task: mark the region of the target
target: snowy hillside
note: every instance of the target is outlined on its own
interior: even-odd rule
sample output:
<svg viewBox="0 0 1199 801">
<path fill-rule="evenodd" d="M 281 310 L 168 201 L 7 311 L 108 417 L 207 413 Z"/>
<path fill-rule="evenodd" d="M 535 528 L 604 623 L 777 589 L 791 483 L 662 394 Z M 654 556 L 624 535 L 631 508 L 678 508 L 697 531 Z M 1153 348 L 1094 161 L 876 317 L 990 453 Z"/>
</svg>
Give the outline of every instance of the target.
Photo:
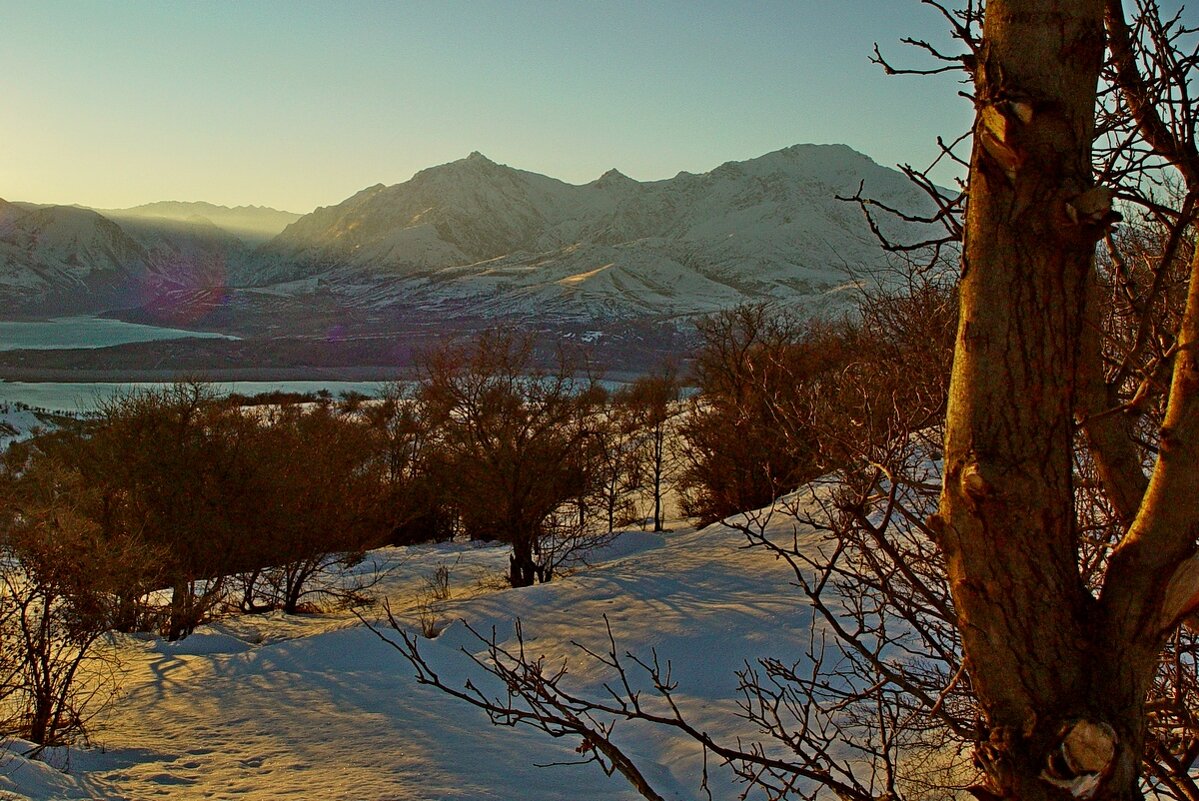
<svg viewBox="0 0 1199 801">
<path fill-rule="evenodd" d="M 118 220 L 89 209 L 70 206 L 36 206 L 0 201 L 0 300 L 7 310 L 45 316 L 77 312 L 93 312 L 115 308 L 154 307 L 173 294 L 218 290 L 226 287 L 231 276 L 239 273 L 252 251 L 243 240 L 205 218 L 195 216 L 185 220 L 149 215 L 134 215 Z"/>
<path fill-rule="evenodd" d="M 729 162 L 709 172 L 642 183 L 613 170 L 581 187 L 495 163 L 480 154 L 421 172 L 403 184 L 367 188 L 337 206 L 321 208 L 295 222 L 259 251 L 254 282 L 263 285 L 313 276 L 352 306 L 381 309 L 399 301 L 445 314 L 468 313 L 489 316 L 544 316 L 580 320 L 653 316 L 669 318 L 707 312 L 745 301 L 771 300 L 815 302 L 862 273 L 882 266 L 886 258 L 856 204 L 838 201 L 864 185 L 866 194 L 899 208 L 925 213 L 929 201 L 902 176 L 841 145 L 797 145 L 745 162 Z M 903 225 L 887 220 L 885 231 L 902 240 L 922 236 Z"/>
<path fill-rule="evenodd" d="M 288 798 L 366 801 L 434 799 L 552 801 L 564 798 L 631 801 L 639 797 L 617 777 L 608 779 L 593 765 L 539 769 L 536 764 L 578 761 L 575 744 L 526 731 L 491 727 L 482 713 L 416 684 L 401 657 L 348 613 L 299 617 L 241 617 L 208 627 L 177 644 L 123 638 L 117 645 L 125 679 L 125 694 L 104 720 L 92 748 L 44 755 L 49 762 L 68 768 L 69 776 L 12 755 L 0 769 L 0 797 L 10 799 Z M 461 617 L 482 632 L 495 629 L 511 643 L 513 618 L 522 618 L 529 648 L 554 660 L 570 657 L 572 679 L 585 693 L 596 694 L 604 677 L 581 661 L 571 640 L 604 646 L 604 615 L 610 621 L 620 648 L 673 660 L 681 704 L 701 728 L 730 735 L 735 728 L 735 671 L 745 659 L 772 654 L 786 661 L 803 658 L 810 612 L 800 603 L 786 567 L 759 549 L 745 550 L 741 533 L 718 526 L 658 535 L 631 531 L 579 572 L 546 585 L 520 590 L 496 590 L 495 578 L 506 567 L 506 549 L 457 545 L 426 546 L 378 552 L 394 569 L 385 590 L 399 619 L 415 626 L 417 592 L 438 565 L 449 566 L 452 596 L 438 612 L 443 624 Z M 618 738 L 667 797 L 698 800 L 702 755 L 692 743 L 630 725 L 617 727 Z M 424 644 L 425 657 L 447 676 L 465 676 L 470 662 L 457 649 L 482 650 L 458 621 Z M 719 799 L 734 799 L 740 789 L 710 761 L 713 794 Z M 779 519 L 775 531 L 789 541 L 792 519 Z"/>
<path fill-rule="evenodd" d="M 10 308 L 47 303 L 68 308 L 75 304 L 91 302 L 88 297 L 110 298 L 119 294 L 148 270 L 145 250 L 116 224 L 96 212 L 72 207 L 54 206 L 29 209 L 0 200 L 0 303 Z"/>
</svg>

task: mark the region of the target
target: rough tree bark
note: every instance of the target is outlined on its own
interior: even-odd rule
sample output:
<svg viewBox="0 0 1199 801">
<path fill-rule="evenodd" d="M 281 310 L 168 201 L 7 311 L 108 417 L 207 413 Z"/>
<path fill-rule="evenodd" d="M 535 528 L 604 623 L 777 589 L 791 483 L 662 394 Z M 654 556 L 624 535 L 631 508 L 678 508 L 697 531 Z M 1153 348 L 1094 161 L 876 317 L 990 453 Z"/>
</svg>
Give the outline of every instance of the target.
<svg viewBox="0 0 1199 801">
<path fill-rule="evenodd" d="M 947 422 L 944 483 L 939 514 L 931 521 L 943 547 L 970 677 L 986 718 L 977 754 L 989 782 L 975 794 L 1019 799 L 1136 797 L 1145 726 L 1144 700 L 1167 632 L 1185 610 L 1166 588 L 1193 551 L 1199 508 L 1199 418 L 1195 410 L 1199 376 L 1193 344 L 1199 337 L 1199 299 L 1193 275 L 1157 464 L 1146 488 L 1140 463 L 1102 452 L 1103 430 L 1087 428 L 1113 502 L 1130 527 L 1114 552 L 1097 598 L 1080 577 L 1071 456 L 1076 412 L 1101 406 L 1094 397 L 1098 350 L 1087 338 L 1086 319 L 1094 246 L 1112 220 L 1111 191 L 1092 185 L 1091 158 L 1097 83 L 1105 48 L 1105 15 L 1121 14 L 1120 3 L 1093 0 L 989 0 L 974 78 L 977 113 L 965 229 L 961 306 Z"/>
</svg>

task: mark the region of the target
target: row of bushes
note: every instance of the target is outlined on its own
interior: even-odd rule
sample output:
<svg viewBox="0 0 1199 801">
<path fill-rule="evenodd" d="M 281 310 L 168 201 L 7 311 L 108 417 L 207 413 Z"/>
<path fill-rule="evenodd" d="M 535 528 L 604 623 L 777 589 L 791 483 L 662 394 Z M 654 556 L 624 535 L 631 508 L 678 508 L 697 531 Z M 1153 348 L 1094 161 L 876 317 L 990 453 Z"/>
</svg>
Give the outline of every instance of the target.
<svg viewBox="0 0 1199 801">
<path fill-rule="evenodd" d="M 654 417 L 678 395 L 677 383 L 669 376 L 647 379 L 612 397 L 564 361 L 553 373 L 536 370 L 528 341 L 497 335 L 428 355 L 416 387 L 389 386 L 379 400 L 348 399 L 243 407 L 197 381 L 113 397 L 79 427 L 65 428 L 10 447 L 0 462 L 0 706 L 4 729 L 40 742 L 57 742 L 82 727 L 86 698 L 78 677 L 96 672 L 98 639 L 107 631 L 149 631 L 174 639 L 185 636 L 219 609 L 304 611 L 316 602 L 352 603 L 363 600 L 361 588 L 338 575 L 371 548 L 461 535 L 511 543 L 511 584 L 547 581 L 573 554 L 637 518 L 652 467 Z"/>
<path fill-rule="evenodd" d="M 799 320 L 766 306 L 746 306 L 722 312 L 699 322 L 701 342 L 692 373 L 698 392 L 680 430 L 682 466 L 678 479 L 685 513 L 705 524 L 764 506 L 808 481 L 861 460 L 906 433 L 939 424 L 944 412 L 957 310 L 954 291 L 923 283 L 909 292 L 869 298 L 854 316 L 838 320 Z"/>
</svg>

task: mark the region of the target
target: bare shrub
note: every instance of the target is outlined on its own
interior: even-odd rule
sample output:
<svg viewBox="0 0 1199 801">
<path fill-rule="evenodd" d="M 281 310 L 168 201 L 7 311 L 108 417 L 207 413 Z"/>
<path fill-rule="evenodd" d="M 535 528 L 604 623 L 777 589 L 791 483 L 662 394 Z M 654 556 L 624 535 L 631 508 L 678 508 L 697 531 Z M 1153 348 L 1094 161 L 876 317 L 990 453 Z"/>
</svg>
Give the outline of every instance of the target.
<svg viewBox="0 0 1199 801">
<path fill-rule="evenodd" d="M 473 538 L 503 540 L 511 545 L 509 580 L 513 587 L 551 580 L 555 570 L 572 552 L 591 543 L 582 518 L 583 500 L 588 494 L 589 469 L 596 440 L 593 416 L 602 396 L 593 379 L 579 376 L 579 366 L 562 357 L 554 371 L 544 371 L 534 363 L 532 341 L 492 331 L 469 345 L 451 345 L 422 357 L 419 398 L 428 422 L 437 433 L 435 474 L 449 504 L 456 508 L 461 526 Z"/>
<path fill-rule="evenodd" d="M 5 499 L 0 506 L 0 650 L 4 672 L 0 686 L 0 733 L 18 735 L 40 745 L 70 744 L 87 733 L 88 722 L 114 692 L 115 657 L 102 641 L 112 625 L 125 572 L 148 557 L 134 541 L 109 539 L 82 511 L 95 489 L 84 484 L 80 475 L 61 465 L 42 462 L 4 475 Z"/>
</svg>

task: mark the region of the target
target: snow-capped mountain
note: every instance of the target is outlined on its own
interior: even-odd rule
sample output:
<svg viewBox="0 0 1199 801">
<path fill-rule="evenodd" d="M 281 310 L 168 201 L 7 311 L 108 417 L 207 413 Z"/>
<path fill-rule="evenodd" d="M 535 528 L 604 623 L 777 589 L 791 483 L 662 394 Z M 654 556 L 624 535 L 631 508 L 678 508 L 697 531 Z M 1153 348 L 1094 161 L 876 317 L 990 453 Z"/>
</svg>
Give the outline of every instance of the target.
<svg viewBox="0 0 1199 801">
<path fill-rule="evenodd" d="M 586 326 L 622 321 L 674 322 L 745 302 L 772 300 L 810 311 L 840 304 L 852 280 L 883 265 L 886 257 L 857 205 L 836 199 L 859 191 L 892 207 L 927 214 L 929 200 L 903 176 L 842 145 L 796 145 L 745 162 L 729 162 L 703 174 L 681 173 L 670 179 L 642 183 L 613 170 L 579 186 L 496 163 L 480 154 L 421 171 L 401 185 L 368 187 L 339 204 L 301 216 L 253 207 L 226 209 L 208 204 L 167 202 L 105 213 L 74 207 L 0 203 L 0 302 L 17 313 L 90 312 L 125 308 L 133 319 L 153 321 L 164 308 L 172 324 L 200 321 L 245 332 L 293 333 L 315 319 L 367 324 L 376 334 L 425 321 L 507 319 Z M 240 225 L 283 230 L 254 251 Z M 898 221 L 879 218 L 886 233 L 899 241 L 925 238 Z"/>
<path fill-rule="evenodd" d="M 66 309 L 79 305 L 112 302 L 149 269 L 144 249 L 116 224 L 94 211 L 62 206 L 27 208 L 0 200 L 0 301 L 9 309 L 48 306 Z"/>
<path fill-rule="evenodd" d="M 116 217 L 81 207 L 0 202 L 0 301 L 6 311 L 21 314 L 55 314 L 99 311 L 116 308 L 151 307 L 179 293 L 225 291 L 233 276 L 240 275 L 253 251 L 243 238 L 199 215 L 177 220 L 165 212 L 193 206 L 223 209 L 209 204 L 167 204 L 162 214 L 147 212 Z"/>
<path fill-rule="evenodd" d="M 841 145 L 796 145 L 746 162 L 730 162 L 704 174 L 681 173 L 672 179 L 640 183 L 613 169 L 588 184 L 575 185 L 495 163 L 480 154 L 419 172 L 407 183 L 366 188 L 342 203 L 304 216 L 259 250 L 250 283 L 264 285 L 310 277 L 350 305 L 379 309 L 395 304 L 490 317 L 532 315 L 576 320 L 693 315 L 747 301 L 764 300 L 817 304 L 854 275 L 881 266 L 885 256 L 856 204 L 836 200 L 865 186 L 865 193 L 894 207 L 926 212 L 929 201 L 902 176 Z M 903 239 L 904 225 L 883 221 L 889 233 Z"/>
</svg>

